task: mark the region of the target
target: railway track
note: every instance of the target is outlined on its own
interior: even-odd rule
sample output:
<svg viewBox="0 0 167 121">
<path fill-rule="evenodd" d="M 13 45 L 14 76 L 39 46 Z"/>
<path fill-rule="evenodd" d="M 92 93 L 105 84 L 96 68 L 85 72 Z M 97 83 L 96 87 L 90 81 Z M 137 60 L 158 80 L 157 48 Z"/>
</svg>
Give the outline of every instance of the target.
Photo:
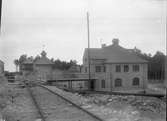
<svg viewBox="0 0 167 121">
<path fill-rule="evenodd" d="M 41 121 L 46 121 L 45 116 L 44 118 L 44 114 L 38 102 L 35 97 L 35 96 L 32 91 L 29 85 L 26 85 L 26 87 L 31 97 L 35 107 L 36 107 L 37 110 L 40 117 Z"/>
<path fill-rule="evenodd" d="M 140 93 L 133 93 L 119 92 L 115 92 L 101 91 L 83 91 L 69 90 L 67 89 L 65 90 L 73 93 L 88 94 L 103 94 L 112 95 L 116 95 L 129 96 L 127 95 L 140 96 L 151 97 L 162 98 L 166 96 L 165 94 L 154 94 Z"/>
<path fill-rule="evenodd" d="M 59 94 L 54 91 L 54 92 L 51 90 L 41 85 L 40 85 L 29 88 L 31 87 L 27 86 L 26 86 L 31 96 L 35 106 L 37 109 L 39 114 L 42 121 L 104 121 L 104 120 L 95 115 L 88 111 L 84 109 L 78 105 L 71 101 Z"/>
</svg>

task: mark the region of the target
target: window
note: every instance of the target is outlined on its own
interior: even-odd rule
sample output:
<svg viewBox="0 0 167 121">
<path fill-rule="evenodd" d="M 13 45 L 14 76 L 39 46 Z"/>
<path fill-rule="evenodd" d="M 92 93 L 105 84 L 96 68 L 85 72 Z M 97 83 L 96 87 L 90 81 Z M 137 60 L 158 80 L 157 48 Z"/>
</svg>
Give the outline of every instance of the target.
<svg viewBox="0 0 167 121">
<path fill-rule="evenodd" d="M 96 72 L 101 72 L 101 66 L 96 66 L 95 69 Z"/>
<path fill-rule="evenodd" d="M 79 90 L 80 89 L 84 88 L 83 87 L 82 83 L 78 83 Z"/>
<path fill-rule="evenodd" d="M 115 87 L 121 87 L 122 85 L 122 79 L 116 79 L 115 82 Z"/>
<path fill-rule="evenodd" d="M 128 65 L 124 65 L 124 72 L 128 72 L 129 70 L 129 66 Z"/>
<path fill-rule="evenodd" d="M 133 80 L 132 85 L 135 86 L 139 86 L 139 80 L 141 80 L 137 77 L 136 76 Z"/>
<path fill-rule="evenodd" d="M 86 87 L 88 87 L 88 82 L 86 80 L 84 83 L 85 88 Z"/>
<path fill-rule="evenodd" d="M 139 72 L 139 65 L 133 65 L 133 72 Z"/>
<path fill-rule="evenodd" d="M 121 72 L 121 66 L 120 65 L 116 65 L 116 72 Z"/>
<path fill-rule="evenodd" d="M 106 67 L 104 65 L 103 70 L 103 72 L 106 72 Z"/>
<path fill-rule="evenodd" d="M 105 88 L 105 80 L 101 80 L 101 88 Z"/>
<path fill-rule="evenodd" d="M 87 67 L 85 67 L 85 73 L 87 73 Z"/>
</svg>

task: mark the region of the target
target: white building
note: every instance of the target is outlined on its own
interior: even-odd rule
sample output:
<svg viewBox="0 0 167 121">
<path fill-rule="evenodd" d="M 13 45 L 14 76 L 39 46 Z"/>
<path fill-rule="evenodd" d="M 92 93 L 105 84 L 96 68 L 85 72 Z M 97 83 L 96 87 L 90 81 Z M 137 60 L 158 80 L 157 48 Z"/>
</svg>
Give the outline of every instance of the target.
<svg viewBox="0 0 167 121">
<path fill-rule="evenodd" d="M 0 73 L 1 75 L 4 71 L 4 62 L 0 60 Z"/>
<path fill-rule="evenodd" d="M 28 59 L 27 60 L 23 62 L 22 67 L 22 72 L 25 77 L 27 75 L 33 77 L 33 75 L 35 79 L 41 80 L 45 81 L 49 79 L 52 79 L 52 74 L 53 68 L 52 70 L 53 63 L 48 57 L 47 59 L 47 54 L 44 50 L 43 52 L 42 50 L 41 55 L 38 59 L 34 60 Z"/>
<path fill-rule="evenodd" d="M 90 78 L 97 78 L 97 79 L 94 83 L 90 82 L 91 87 L 98 91 L 115 91 L 120 90 L 139 89 L 145 89 L 147 85 L 147 61 L 140 58 L 135 54 L 131 51 L 120 46 L 119 44 L 119 40 L 117 39 L 113 39 L 113 44 L 108 46 L 104 45 L 103 44 L 101 48 L 91 48 L 89 49 L 90 59 L 90 71 L 91 75 L 95 75 L 94 76 Z M 83 58 L 83 70 L 84 74 L 89 72 L 88 53 L 88 49 L 85 49 L 84 55 Z"/>
</svg>

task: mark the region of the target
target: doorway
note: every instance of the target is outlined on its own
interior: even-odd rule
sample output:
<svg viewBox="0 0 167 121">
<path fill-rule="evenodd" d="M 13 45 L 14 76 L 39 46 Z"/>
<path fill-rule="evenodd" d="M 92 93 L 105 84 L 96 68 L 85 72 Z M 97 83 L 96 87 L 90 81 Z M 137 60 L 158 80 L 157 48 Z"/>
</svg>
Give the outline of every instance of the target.
<svg viewBox="0 0 167 121">
<path fill-rule="evenodd" d="M 94 91 L 95 87 L 95 80 L 90 80 L 90 90 L 93 91 Z"/>
</svg>

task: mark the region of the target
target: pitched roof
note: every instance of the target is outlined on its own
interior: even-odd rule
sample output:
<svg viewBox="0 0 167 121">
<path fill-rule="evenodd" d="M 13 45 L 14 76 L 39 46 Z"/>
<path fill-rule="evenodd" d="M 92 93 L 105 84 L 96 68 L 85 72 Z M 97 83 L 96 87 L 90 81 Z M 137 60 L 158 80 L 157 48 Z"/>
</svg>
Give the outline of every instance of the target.
<svg viewBox="0 0 167 121">
<path fill-rule="evenodd" d="M 47 65 L 54 64 L 50 61 L 52 60 L 50 60 L 46 57 L 42 57 L 38 59 L 35 61 L 35 64 L 41 65 L 39 64 L 43 65 Z"/>
<path fill-rule="evenodd" d="M 135 54 L 129 51 L 129 50 L 122 47 L 118 45 L 113 44 L 113 45 L 108 46 L 100 48 L 90 48 L 90 58 L 93 59 L 103 59 L 107 60 L 104 62 L 109 63 L 146 63 L 147 61 L 143 59 L 142 59 Z M 88 49 L 87 50 L 86 48 L 85 53 L 87 53 Z"/>
<path fill-rule="evenodd" d="M 104 54 L 101 48 L 90 48 L 89 50 L 90 56 L 91 58 L 96 59 L 104 59 L 106 57 L 102 54 Z M 88 48 L 87 49 L 86 47 L 85 52 L 87 55 Z"/>
<path fill-rule="evenodd" d="M 3 63 L 4 65 L 4 62 L 0 60 L 0 63 Z"/>
<path fill-rule="evenodd" d="M 33 64 L 33 60 L 29 59 L 28 59 L 24 61 L 23 64 Z"/>
</svg>

